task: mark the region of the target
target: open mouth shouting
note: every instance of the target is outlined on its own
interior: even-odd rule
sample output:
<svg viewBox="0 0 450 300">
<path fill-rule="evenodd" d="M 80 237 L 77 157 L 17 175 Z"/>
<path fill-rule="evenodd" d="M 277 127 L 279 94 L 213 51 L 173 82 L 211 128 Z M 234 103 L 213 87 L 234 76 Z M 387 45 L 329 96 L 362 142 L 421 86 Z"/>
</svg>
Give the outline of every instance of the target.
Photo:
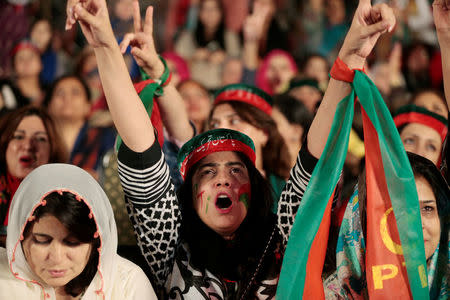
<svg viewBox="0 0 450 300">
<path fill-rule="evenodd" d="M 224 193 L 220 193 L 216 198 L 215 205 L 217 209 L 220 213 L 225 213 L 223 214 L 230 212 L 233 206 L 233 202 L 228 194 Z"/>
<path fill-rule="evenodd" d="M 20 164 L 24 167 L 29 167 L 33 165 L 35 161 L 35 159 L 30 155 L 21 155 L 19 159 Z"/>
</svg>

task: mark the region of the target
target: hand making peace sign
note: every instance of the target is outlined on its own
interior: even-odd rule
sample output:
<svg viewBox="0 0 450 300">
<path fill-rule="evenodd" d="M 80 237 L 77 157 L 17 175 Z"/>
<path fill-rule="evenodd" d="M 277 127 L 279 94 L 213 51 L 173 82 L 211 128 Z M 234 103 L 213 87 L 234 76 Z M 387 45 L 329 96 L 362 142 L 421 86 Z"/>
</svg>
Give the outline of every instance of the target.
<svg viewBox="0 0 450 300">
<path fill-rule="evenodd" d="M 142 27 L 139 4 L 138 0 L 133 0 L 134 33 L 127 33 L 120 45 L 121 52 L 124 53 L 129 45 L 132 47 L 131 52 L 137 63 L 151 78 L 160 78 L 164 71 L 164 67 L 156 51 L 153 36 L 153 7 L 149 6 L 146 11 L 144 24 Z"/>
</svg>

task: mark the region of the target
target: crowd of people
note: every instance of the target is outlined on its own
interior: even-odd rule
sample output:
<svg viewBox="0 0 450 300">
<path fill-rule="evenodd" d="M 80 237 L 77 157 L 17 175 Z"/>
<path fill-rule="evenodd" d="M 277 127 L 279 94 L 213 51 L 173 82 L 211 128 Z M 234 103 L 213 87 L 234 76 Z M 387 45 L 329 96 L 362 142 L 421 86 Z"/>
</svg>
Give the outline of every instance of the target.
<svg viewBox="0 0 450 300">
<path fill-rule="evenodd" d="M 450 298 L 450 216 L 448 154 L 448 120 L 450 100 L 450 0 L 372 1 L 316 0 L 300 1 L 272 0 L 179 0 L 147 2 L 136 0 L 106 0 L 30 1 L 0 0 L 0 45 L 0 125 L 0 298 L 13 299 L 266 299 L 280 298 L 383 299 L 384 291 L 395 285 L 398 297 L 441 299 Z M 381 221 L 391 241 L 373 239 L 378 197 L 383 208 Z M 397 256 L 391 260 L 374 255 L 382 245 Z M 385 273 L 375 270 L 382 261 Z M 415 282 L 412 268 L 421 274 Z"/>
</svg>

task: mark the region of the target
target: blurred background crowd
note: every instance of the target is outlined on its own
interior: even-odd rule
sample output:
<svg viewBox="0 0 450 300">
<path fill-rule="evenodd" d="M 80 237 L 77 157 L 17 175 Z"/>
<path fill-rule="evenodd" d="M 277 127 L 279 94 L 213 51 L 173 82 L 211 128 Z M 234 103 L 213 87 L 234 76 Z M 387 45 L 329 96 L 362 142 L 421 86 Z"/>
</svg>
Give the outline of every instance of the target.
<svg viewBox="0 0 450 300">
<path fill-rule="evenodd" d="M 328 75 L 352 20 L 358 0 L 169 0 L 163 1 L 141 0 L 140 7 L 144 10 L 149 4 L 155 7 L 153 33 L 158 51 L 165 59 L 172 73 L 172 79 L 184 101 L 190 119 L 198 134 L 210 128 L 225 127 L 239 130 L 243 123 L 268 131 L 273 120 L 284 142 L 286 156 L 275 166 L 261 169 L 286 180 L 328 83 Z M 105 101 L 93 51 L 86 43 L 78 25 L 65 31 L 66 1 L 54 0 L 0 0 L 0 183 L 1 203 L 7 203 L 22 179 L 36 166 L 50 162 L 70 162 L 87 170 L 99 180 L 111 198 L 120 232 L 119 245 L 136 245 L 121 196 L 113 149 L 116 133 Z M 447 127 L 448 111 L 444 96 L 441 58 L 433 20 L 431 0 L 379 0 L 371 2 L 385 2 L 395 9 L 397 20 L 395 30 L 383 36 L 369 58 L 365 71 L 376 85 L 394 116 L 416 111 L 437 120 Z M 225 85 L 239 83 L 255 85 L 273 97 L 272 120 L 257 119 L 254 114 L 235 107 L 230 108 L 239 116 L 224 120 L 213 116 L 221 110 L 213 105 L 213 94 Z M 412 122 L 402 124 L 398 129 L 406 149 L 424 156 L 441 166 L 444 137 L 432 125 Z M 346 163 L 341 182 L 341 202 L 345 203 L 352 193 L 363 163 L 364 149 L 361 116 L 356 114 Z M 108 2 L 112 27 L 119 43 L 127 32 L 133 32 L 133 17 L 132 0 L 112 0 Z M 140 81 L 139 68 L 128 50 L 125 55 L 130 74 L 134 81 Z M 0 221 L 7 225 L 6 208 L 0 211 Z M 271 142 L 254 140 L 263 148 Z M 263 8 L 257 16 L 251 12 L 258 6 Z M 264 155 L 270 160 L 270 148 Z"/>
</svg>

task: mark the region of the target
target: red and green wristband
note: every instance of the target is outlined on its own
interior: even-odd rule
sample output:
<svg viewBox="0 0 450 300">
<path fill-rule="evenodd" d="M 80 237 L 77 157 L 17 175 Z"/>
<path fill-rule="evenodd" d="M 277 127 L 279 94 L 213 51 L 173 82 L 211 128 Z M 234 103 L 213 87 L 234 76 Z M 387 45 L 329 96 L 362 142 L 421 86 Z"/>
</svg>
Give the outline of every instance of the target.
<svg viewBox="0 0 450 300">
<path fill-rule="evenodd" d="M 159 97 L 163 95 L 163 87 L 167 86 L 170 82 L 172 77 L 172 73 L 170 71 L 164 58 L 159 55 L 159 57 L 164 66 L 164 71 L 160 78 L 161 79 L 153 79 L 153 81 L 159 85 L 157 89 L 155 91 L 155 95 Z M 140 67 L 140 71 L 142 79 L 142 80 L 146 80 L 151 79 L 149 75 L 141 68 Z"/>
<path fill-rule="evenodd" d="M 355 75 L 355 70 L 358 70 L 364 72 L 366 71 L 363 69 L 351 69 L 338 57 L 337 57 L 334 63 L 330 72 L 330 75 L 333 79 L 350 83 L 354 81 L 353 80 Z"/>
</svg>

